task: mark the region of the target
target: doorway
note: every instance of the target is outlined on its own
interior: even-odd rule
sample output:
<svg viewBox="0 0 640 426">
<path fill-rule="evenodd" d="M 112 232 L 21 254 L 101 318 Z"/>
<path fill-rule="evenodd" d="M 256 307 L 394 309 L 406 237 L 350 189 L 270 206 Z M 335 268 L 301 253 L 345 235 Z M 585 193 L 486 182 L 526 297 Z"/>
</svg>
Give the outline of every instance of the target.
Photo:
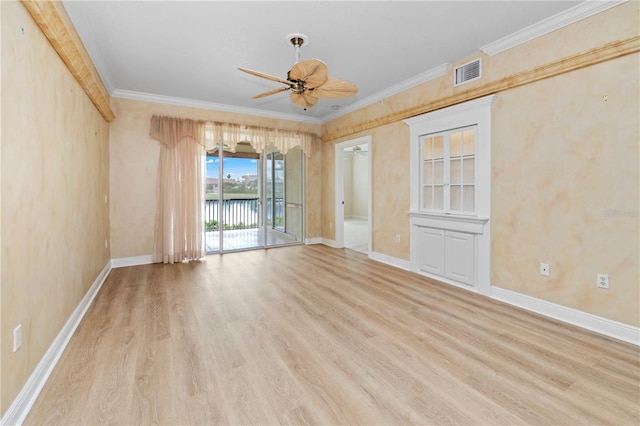
<svg viewBox="0 0 640 426">
<path fill-rule="evenodd" d="M 214 149 L 207 154 L 205 200 L 205 235 L 206 253 L 213 254 L 303 243 L 303 158 L 300 147 L 294 147 L 284 154 L 270 147 L 260 154 L 247 142 L 237 144 L 234 153 L 225 147 Z"/>
<path fill-rule="evenodd" d="M 336 233 L 336 247 L 347 248 L 369 254 L 371 249 L 371 137 L 368 136 L 337 144 L 335 150 L 335 158 L 336 206 L 335 211 Z"/>
</svg>

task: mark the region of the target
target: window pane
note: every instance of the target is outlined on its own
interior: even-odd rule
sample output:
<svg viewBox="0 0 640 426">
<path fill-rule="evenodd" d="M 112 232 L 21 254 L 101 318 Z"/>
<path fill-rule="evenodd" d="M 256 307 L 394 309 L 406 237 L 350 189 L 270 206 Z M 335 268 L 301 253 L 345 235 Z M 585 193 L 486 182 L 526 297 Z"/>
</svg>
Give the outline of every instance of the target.
<svg viewBox="0 0 640 426">
<path fill-rule="evenodd" d="M 452 133 L 450 136 L 450 156 L 453 157 L 457 157 L 461 155 L 461 142 L 462 132 L 455 132 L 457 133 Z"/>
<path fill-rule="evenodd" d="M 471 185 L 465 185 L 463 188 L 463 210 L 466 211 L 471 212 L 475 211 L 475 186 Z"/>
<path fill-rule="evenodd" d="M 462 187 L 458 185 L 450 185 L 450 210 L 462 210 Z"/>
<path fill-rule="evenodd" d="M 441 186 L 437 186 L 433 188 L 434 194 L 434 199 L 433 208 L 438 210 L 442 210 L 443 209 L 444 201 L 444 194 L 443 187 Z"/>
<path fill-rule="evenodd" d="M 463 182 L 461 182 L 462 170 L 462 161 L 459 159 L 455 160 L 451 160 L 450 163 L 450 183 L 453 184 L 458 184 Z"/>
<path fill-rule="evenodd" d="M 432 154 L 433 142 L 431 137 L 428 137 L 423 139 L 423 159 L 427 160 L 433 158 Z"/>
<path fill-rule="evenodd" d="M 427 186 L 423 187 L 423 198 L 422 203 L 423 209 L 432 209 L 433 207 L 432 195 L 433 191 L 431 186 Z"/>
<path fill-rule="evenodd" d="M 433 148 L 434 146 L 433 154 L 433 158 L 435 159 L 439 159 L 443 158 L 443 137 L 441 136 L 435 136 L 433 139 Z"/>
<path fill-rule="evenodd" d="M 433 179 L 433 183 L 436 184 L 442 184 L 444 181 L 444 163 L 441 159 L 440 161 L 435 161 L 433 164 L 434 172 Z"/>
<path fill-rule="evenodd" d="M 433 165 L 431 161 L 425 161 L 423 164 L 423 183 L 426 184 L 432 184 L 433 182 Z"/>
<path fill-rule="evenodd" d="M 463 160 L 463 183 L 471 184 L 475 184 L 475 158 L 468 158 Z"/>
<path fill-rule="evenodd" d="M 467 130 L 463 132 L 463 155 L 467 156 L 475 154 L 475 130 Z"/>
</svg>

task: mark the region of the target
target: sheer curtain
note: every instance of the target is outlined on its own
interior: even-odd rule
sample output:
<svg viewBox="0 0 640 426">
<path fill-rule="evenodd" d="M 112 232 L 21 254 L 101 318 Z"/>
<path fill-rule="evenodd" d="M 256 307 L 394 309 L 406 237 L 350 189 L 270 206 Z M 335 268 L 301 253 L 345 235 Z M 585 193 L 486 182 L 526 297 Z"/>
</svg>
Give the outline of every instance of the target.
<svg viewBox="0 0 640 426">
<path fill-rule="evenodd" d="M 151 120 L 150 136 L 161 143 L 159 170 L 158 205 L 155 230 L 155 241 L 153 262 L 172 263 L 198 259 L 205 255 L 203 240 L 204 181 L 205 177 L 204 158 L 206 151 L 218 147 L 221 142 L 231 151 L 235 152 L 236 145 L 241 142 L 249 142 L 259 154 L 270 144 L 284 154 L 293 147 L 300 146 L 303 152 L 309 157 L 318 144 L 318 138 L 315 134 L 295 131 L 208 121 L 201 121 L 161 116 L 153 116 Z"/>
<path fill-rule="evenodd" d="M 171 263 L 199 259 L 204 255 L 203 234 L 203 205 L 204 201 L 203 180 L 203 163 L 205 136 L 205 122 L 168 117 L 152 116 L 150 136 L 161 143 L 159 170 L 159 182 L 158 205 L 155 230 L 155 241 L 154 262 Z"/>
<path fill-rule="evenodd" d="M 289 149 L 299 146 L 307 157 L 311 156 L 314 147 L 318 138 L 315 134 L 310 133 L 255 126 L 241 125 L 233 123 L 213 122 L 206 122 L 206 133 L 205 146 L 208 151 L 217 147 L 220 142 L 231 152 L 235 152 L 237 144 L 241 142 L 249 142 L 257 153 L 262 153 L 267 146 L 272 146 L 285 155 Z"/>
</svg>

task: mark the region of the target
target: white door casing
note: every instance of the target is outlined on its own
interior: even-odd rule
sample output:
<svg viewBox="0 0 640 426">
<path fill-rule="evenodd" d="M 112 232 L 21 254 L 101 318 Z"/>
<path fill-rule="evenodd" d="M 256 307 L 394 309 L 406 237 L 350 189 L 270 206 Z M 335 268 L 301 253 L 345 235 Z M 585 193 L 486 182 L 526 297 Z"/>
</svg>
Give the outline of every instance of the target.
<svg viewBox="0 0 640 426">
<path fill-rule="evenodd" d="M 346 148 L 366 144 L 369 154 L 367 171 L 368 175 L 368 231 L 368 253 L 370 257 L 372 251 L 371 242 L 371 227 L 372 217 L 371 194 L 372 190 L 371 169 L 371 151 L 372 137 L 370 135 L 339 143 L 335 145 L 335 241 L 336 248 L 344 248 L 344 152 Z"/>
</svg>

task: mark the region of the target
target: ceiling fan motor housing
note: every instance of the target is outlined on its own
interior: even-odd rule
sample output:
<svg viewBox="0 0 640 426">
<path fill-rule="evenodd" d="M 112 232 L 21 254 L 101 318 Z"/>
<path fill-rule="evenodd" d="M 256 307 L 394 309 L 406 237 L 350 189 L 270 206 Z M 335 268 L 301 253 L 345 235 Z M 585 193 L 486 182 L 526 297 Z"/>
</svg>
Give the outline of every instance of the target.
<svg viewBox="0 0 640 426">
<path fill-rule="evenodd" d="M 306 88 L 304 82 L 299 80 L 292 80 L 290 81 L 291 83 L 290 88 L 293 93 L 300 94 L 304 92 Z"/>
</svg>

